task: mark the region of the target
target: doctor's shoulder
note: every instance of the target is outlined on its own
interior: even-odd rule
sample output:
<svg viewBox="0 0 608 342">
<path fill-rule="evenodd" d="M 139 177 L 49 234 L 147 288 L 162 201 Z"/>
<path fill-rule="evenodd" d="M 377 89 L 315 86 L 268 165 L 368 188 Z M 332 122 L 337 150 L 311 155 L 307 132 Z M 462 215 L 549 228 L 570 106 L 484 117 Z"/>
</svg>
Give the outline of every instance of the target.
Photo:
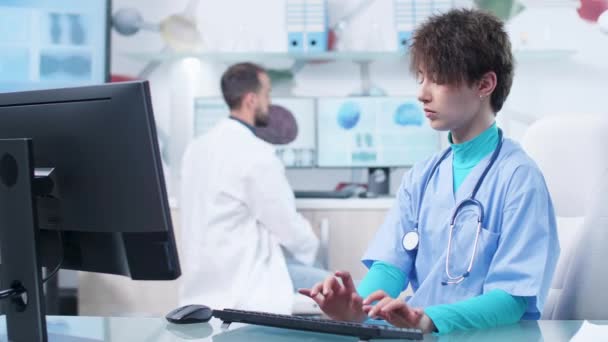
<svg viewBox="0 0 608 342">
<path fill-rule="evenodd" d="M 258 164 L 266 165 L 271 164 L 278 163 L 282 165 L 276 154 L 276 150 L 275 146 L 260 139 L 256 137 L 252 137 L 247 143 L 246 145 L 241 148 L 241 158 L 249 164 Z"/>
</svg>

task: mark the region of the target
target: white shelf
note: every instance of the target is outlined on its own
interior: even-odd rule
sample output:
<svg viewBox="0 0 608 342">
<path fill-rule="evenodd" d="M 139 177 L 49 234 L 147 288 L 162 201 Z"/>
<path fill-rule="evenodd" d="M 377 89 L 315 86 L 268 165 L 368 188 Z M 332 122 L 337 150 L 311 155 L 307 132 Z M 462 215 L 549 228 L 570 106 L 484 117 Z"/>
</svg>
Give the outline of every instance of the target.
<svg viewBox="0 0 608 342">
<path fill-rule="evenodd" d="M 152 62 L 172 62 L 187 58 L 194 58 L 208 62 L 224 64 L 232 64 L 246 61 L 259 64 L 269 69 L 282 70 L 296 70 L 300 67 L 306 64 L 337 62 L 367 63 L 384 60 L 405 60 L 407 55 L 399 52 L 329 52 L 307 53 L 267 52 L 206 52 L 200 53 L 168 52 L 160 52 L 158 53 L 133 53 L 125 54 L 125 56 L 137 61 Z"/>
<path fill-rule="evenodd" d="M 124 54 L 125 56 L 138 61 L 155 61 L 159 62 L 170 61 L 174 61 L 186 58 L 196 58 L 206 61 L 230 64 L 245 61 L 249 61 L 261 64 L 266 66 L 281 65 L 292 65 L 296 63 L 320 63 L 346 61 L 355 62 L 391 61 L 406 60 L 408 55 L 403 52 L 385 51 L 387 52 L 349 52 L 343 51 L 339 52 L 331 51 L 326 52 L 306 53 L 268 52 L 203 52 L 199 53 L 185 52 L 133 53 Z M 557 60 L 569 58 L 574 55 L 575 51 L 566 49 L 514 49 L 514 56 L 518 62 Z"/>
</svg>

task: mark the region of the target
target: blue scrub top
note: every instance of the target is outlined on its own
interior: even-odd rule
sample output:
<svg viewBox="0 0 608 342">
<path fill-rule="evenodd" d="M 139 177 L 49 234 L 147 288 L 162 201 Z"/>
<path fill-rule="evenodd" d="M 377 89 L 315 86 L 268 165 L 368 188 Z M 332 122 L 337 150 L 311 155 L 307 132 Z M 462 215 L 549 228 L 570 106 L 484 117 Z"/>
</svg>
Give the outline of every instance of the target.
<svg viewBox="0 0 608 342">
<path fill-rule="evenodd" d="M 491 154 L 481 160 L 466 178 L 455 194 L 453 188 L 453 178 L 452 155 L 442 162 L 430 181 L 420 208 L 418 204 L 424 185 L 441 153 L 413 167 L 404 177 L 396 198 L 396 202 L 369 246 L 362 260 L 368 268 L 376 261 L 383 261 L 396 266 L 407 274 L 415 293 L 407 300 L 411 306 L 418 307 L 453 303 L 480 295 L 494 289 L 501 289 L 514 296 L 528 297 L 525 319 L 539 319 L 548 292 L 560 252 L 554 210 L 543 176 L 536 165 L 516 142 L 505 138 L 500 154 L 484 180 L 476 196 L 484 207 L 484 219 L 471 274 L 461 283 L 444 286 L 440 283 L 447 279 L 445 269 L 450 219 L 456 204 L 470 196 L 477 181 L 488 164 Z M 459 276 L 465 272 L 472 254 L 477 226 L 477 209 L 468 205 L 458 215 L 453 233 L 450 257 L 450 274 Z M 417 252 L 408 252 L 403 248 L 402 239 L 406 232 L 413 230 L 419 208 L 419 226 L 420 242 Z"/>
</svg>

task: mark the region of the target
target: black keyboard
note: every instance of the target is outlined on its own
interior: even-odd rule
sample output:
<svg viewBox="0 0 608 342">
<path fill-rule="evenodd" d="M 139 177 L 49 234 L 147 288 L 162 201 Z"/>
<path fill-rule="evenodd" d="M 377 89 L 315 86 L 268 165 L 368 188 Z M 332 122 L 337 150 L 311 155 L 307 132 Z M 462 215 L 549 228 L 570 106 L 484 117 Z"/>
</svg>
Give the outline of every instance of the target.
<svg viewBox="0 0 608 342">
<path fill-rule="evenodd" d="M 352 197 L 354 195 L 354 191 L 350 190 L 350 191 L 346 190 L 336 191 L 302 191 L 298 190 L 293 192 L 296 198 L 331 198 L 344 199 Z"/>
<path fill-rule="evenodd" d="M 398 328 L 393 326 L 377 325 L 337 321 L 318 318 L 314 318 L 249 311 L 229 309 L 222 310 L 213 310 L 213 316 L 221 320 L 225 323 L 243 323 L 260 325 L 281 328 L 316 332 L 360 337 L 361 340 L 378 339 L 399 339 L 422 340 L 423 335 L 420 329 L 414 329 Z"/>
</svg>

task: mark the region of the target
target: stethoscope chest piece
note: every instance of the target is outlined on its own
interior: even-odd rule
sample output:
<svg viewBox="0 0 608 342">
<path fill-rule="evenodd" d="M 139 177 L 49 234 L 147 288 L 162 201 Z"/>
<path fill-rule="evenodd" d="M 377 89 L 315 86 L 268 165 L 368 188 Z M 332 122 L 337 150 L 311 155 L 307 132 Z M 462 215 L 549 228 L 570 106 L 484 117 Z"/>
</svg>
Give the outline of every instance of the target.
<svg viewBox="0 0 608 342">
<path fill-rule="evenodd" d="M 402 240 L 402 242 L 403 246 L 406 251 L 413 251 L 417 249 L 419 244 L 419 235 L 417 231 L 410 231 L 405 234 Z"/>
</svg>

